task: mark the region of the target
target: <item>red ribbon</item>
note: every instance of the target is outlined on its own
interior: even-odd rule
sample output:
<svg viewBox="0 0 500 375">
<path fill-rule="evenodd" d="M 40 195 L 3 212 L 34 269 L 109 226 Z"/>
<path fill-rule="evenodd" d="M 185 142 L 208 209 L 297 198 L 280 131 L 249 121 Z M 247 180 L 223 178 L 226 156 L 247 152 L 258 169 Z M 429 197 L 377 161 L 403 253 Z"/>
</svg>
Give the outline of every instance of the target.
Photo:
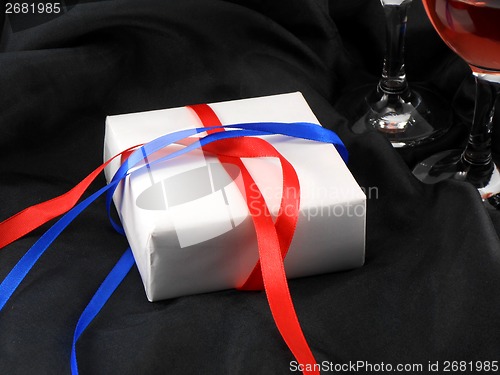
<svg viewBox="0 0 500 375">
<path fill-rule="evenodd" d="M 261 157 L 271 156 L 278 157 L 282 165 L 283 171 L 283 192 L 280 210 L 275 224 L 273 222 L 267 206 L 260 191 L 241 160 L 235 163 L 241 170 L 245 186 L 244 194 L 246 195 L 248 206 L 256 231 L 260 260 L 245 283 L 238 289 L 255 290 L 264 288 L 275 323 L 282 336 L 292 353 L 304 369 L 303 374 L 319 374 L 319 370 L 314 370 L 316 362 L 302 331 L 290 295 L 283 260 L 288 250 L 294 234 L 299 214 L 300 186 L 296 173 L 292 165 L 268 143 L 256 138 L 228 139 L 227 141 L 231 148 L 239 154 L 244 155 L 257 150 Z M 213 110 L 206 103 L 189 107 L 196 112 L 205 127 L 222 125 Z M 220 163 L 235 162 L 224 156 L 219 156 Z M 251 199 L 257 201 L 259 206 L 250 203 Z M 257 196 L 248 192 L 259 192 Z M 221 149 L 213 150 L 221 154 Z M 205 151 L 210 147 L 204 146 Z M 225 131 L 221 129 L 215 131 Z"/>
<path fill-rule="evenodd" d="M 204 151 L 217 155 L 221 163 L 231 163 L 240 167 L 245 187 L 240 189 L 245 195 L 256 232 L 259 254 L 259 260 L 246 281 L 237 289 L 246 290 L 264 290 L 277 328 L 296 359 L 302 366 L 304 374 L 319 374 L 314 357 L 302 332 L 290 295 L 283 262 L 293 237 L 299 214 L 300 188 L 296 173 L 292 165 L 273 147 L 263 139 L 245 137 L 203 146 Z M 70 210 L 78 201 L 92 182 L 114 158 L 121 156 L 125 159 L 137 145 L 116 155 L 94 171 L 67 193 L 42 203 L 29 207 L 0 223 L 0 248 L 4 247 L 54 218 Z M 278 157 L 283 170 L 283 192 L 279 213 L 274 223 L 263 196 L 242 161 L 233 155 L 244 155 L 248 157 Z M 205 127 L 223 125 L 211 108 L 205 104 L 191 106 Z M 209 130 L 208 133 L 225 130 Z"/>
<path fill-rule="evenodd" d="M 29 233 L 49 221 L 67 212 L 74 207 L 89 186 L 111 161 L 123 154 L 130 155 L 130 151 L 140 146 L 134 146 L 114 156 L 91 173 L 73 188 L 69 191 L 52 199 L 29 207 L 23 210 L 0 223 L 0 249 Z"/>
</svg>

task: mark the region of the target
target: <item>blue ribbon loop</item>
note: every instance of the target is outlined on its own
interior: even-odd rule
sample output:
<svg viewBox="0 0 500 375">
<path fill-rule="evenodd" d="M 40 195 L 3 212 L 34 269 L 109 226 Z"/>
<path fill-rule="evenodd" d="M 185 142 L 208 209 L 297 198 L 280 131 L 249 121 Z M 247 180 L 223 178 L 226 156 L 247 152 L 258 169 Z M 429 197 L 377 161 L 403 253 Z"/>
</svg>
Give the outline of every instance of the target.
<svg viewBox="0 0 500 375">
<path fill-rule="evenodd" d="M 197 128 L 178 131 L 160 137 L 142 146 L 133 152 L 117 171 L 108 185 L 100 189 L 79 203 L 58 220 L 54 225 L 42 235 L 39 239 L 24 255 L 0 284 L 0 312 L 17 288 L 49 246 L 70 223 L 86 208 L 105 192 L 108 216 L 114 229 L 120 233 L 125 234 L 122 226 L 114 221 L 110 216 L 112 197 L 119 183 L 127 176 L 142 168 L 171 159 L 218 140 L 249 136 L 259 136 L 280 134 L 320 142 L 333 144 L 343 159 L 347 163 L 347 151 L 341 140 L 334 132 L 312 123 L 303 122 L 289 123 L 267 122 L 261 122 Z M 134 264 L 132 253 L 129 247 L 125 252 L 98 289 L 83 312 L 78 322 L 74 333 L 71 356 L 71 366 L 72 374 L 77 375 L 78 371 L 76 355 L 76 342 L 86 328 L 95 317 L 128 273 Z M 199 141 L 147 164 L 138 165 L 144 161 L 146 157 L 168 146 L 181 140 L 212 129 L 225 129 L 230 131 L 213 133 L 200 138 Z M 130 171 L 137 166 L 136 170 Z"/>
</svg>

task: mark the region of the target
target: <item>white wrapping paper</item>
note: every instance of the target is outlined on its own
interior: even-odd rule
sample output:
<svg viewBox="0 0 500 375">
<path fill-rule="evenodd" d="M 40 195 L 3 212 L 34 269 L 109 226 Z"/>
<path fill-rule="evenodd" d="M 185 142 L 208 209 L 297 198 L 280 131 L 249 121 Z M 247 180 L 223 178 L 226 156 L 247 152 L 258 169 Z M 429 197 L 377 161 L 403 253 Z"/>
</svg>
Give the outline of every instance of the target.
<svg viewBox="0 0 500 375">
<path fill-rule="evenodd" d="M 243 284 L 259 258 L 253 225 L 245 202 L 235 182 L 240 177 L 239 168 L 232 166 L 224 168 L 217 159 L 197 151 L 163 163 L 158 164 L 131 175 L 121 184 L 113 198 L 141 275 L 148 299 L 152 301 L 186 295 L 232 288 Z M 361 266 L 364 261 L 365 227 L 365 196 L 332 144 L 320 143 L 276 135 L 264 137 L 294 166 L 299 179 L 301 191 L 301 205 L 297 229 L 285 262 L 287 277 L 292 278 L 343 270 Z M 104 156 L 105 160 L 127 148 L 177 130 L 202 126 L 192 109 L 178 108 L 111 116 L 107 117 Z M 310 122 L 319 124 L 301 93 L 286 94 L 210 104 L 223 124 L 270 121 L 275 122 Z M 276 216 L 280 205 L 282 186 L 282 174 L 278 161 L 270 158 L 242 160 L 261 190 L 272 213 Z M 116 159 L 105 171 L 108 182 L 119 167 L 120 161 Z"/>
</svg>

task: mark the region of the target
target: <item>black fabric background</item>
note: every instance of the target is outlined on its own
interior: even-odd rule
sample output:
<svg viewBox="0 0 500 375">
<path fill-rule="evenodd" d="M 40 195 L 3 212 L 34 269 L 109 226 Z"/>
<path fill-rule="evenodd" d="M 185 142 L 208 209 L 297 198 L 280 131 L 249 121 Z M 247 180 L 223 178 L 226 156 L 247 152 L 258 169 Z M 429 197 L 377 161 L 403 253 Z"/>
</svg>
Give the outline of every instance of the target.
<svg viewBox="0 0 500 375">
<path fill-rule="evenodd" d="M 289 281 L 291 292 L 303 330 L 318 361 L 389 363 L 423 363 L 450 360 L 477 361 L 500 360 L 500 213 L 484 207 L 475 189 L 465 184 L 446 182 L 431 186 L 421 184 L 409 172 L 415 163 L 431 153 L 464 144 L 473 107 L 474 84 L 468 67 L 441 42 L 428 22 L 419 0 L 413 2 L 409 15 L 406 56 L 408 81 L 425 83 L 444 95 L 454 107 L 454 125 L 449 134 L 429 145 L 409 150 L 396 150 L 379 134 L 353 135 L 333 105 L 352 85 L 377 81 L 385 48 L 383 14 L 378 0 L 149 0 L 143 1 L 117 0 L 96 2 L 72 2 L 72 9 L 59 17 L 13 32 L 7 20 L 2 37 L 0 59 L 0 221 L 28 206 L 65 192 L 101 163 L 105 115 L 289 92 L 300 89 L 323 125 L 338 132 L 350 151 L 349 167 L 361 186 L 378 188 L 378 195 L 368 199 L 366 264 L 359 269 Z M 135 267 L 77 344 L 80 374 L 288 374 L 292 356 L 276 330 L 263 292 L 226 291 L 148 303 Z M 69 374 L 70 345 L 76 321 L 96 289 L 128 244 L 110 228 L 101 199 L 84 213 L 53 244 L 0 313 L 0 374 Z M 44 227 L 0 251 L 1 280 L 48 226 Z M 105 182 L 102 176 L 93 186 L 93 190 Z"/>
</svg>

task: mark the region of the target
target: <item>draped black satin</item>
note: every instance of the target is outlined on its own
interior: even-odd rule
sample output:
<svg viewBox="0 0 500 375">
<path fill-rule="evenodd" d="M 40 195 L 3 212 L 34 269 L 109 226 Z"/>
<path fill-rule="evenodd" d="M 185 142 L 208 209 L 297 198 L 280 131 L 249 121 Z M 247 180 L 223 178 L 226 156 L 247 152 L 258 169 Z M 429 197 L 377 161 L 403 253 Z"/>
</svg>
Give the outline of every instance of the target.
<svg viewBox="0 0 500 375">
<path fill-rule="evenodd" d="M 33 204 L 67 191 L 101 162 L 105 115 L 297 91 L 301 91 L 323 125 L 338 132 L 350 151 L 349 168 L 368 196 L 366 263 L 361 269 L 289 281 L 299 319 L 317 360 L 334 362 L 365 361 L 373 363 L 423 363 L 450 360 L 496 360 L 500 351 L 500 213 L 484 206 L 471 186 L 450 182 L 425 186 L 410 175 L 413 164 L 436 151 L 463 145 L 472 113 L 474 86 L 468 67 L 441 42 L 426 18 L 420 1 L 415 0 L 410 9 L 406 49 L 406 68 L 409 81 L 428 85 L 443 94 L 453 106 L 455 123 L 449 134 L 431 144 L 414 149 L 396 150 L 379 134 L 353 135 L 333 105 L 351 85 L 378 81 L 384 49 L 384 22 L 379 0 L 143 0 L 119 0 L 111 1 L 72 1 L 66 13 L 47 22 L 36 22 L 17 28 L 6 18 L 0 49 L 0 221 Z M 275 327 L 263 292 L 226 291 L 148 303 L 138 273 L 134 269 L 81 338 L 77 347 L 81 374 L 289 374 L 292 357 Z M 109 227 L 102 200 L 74 222 L 47 252 L 0 314 L 0 374 L 68 374 L 70 346 L 75 323 L 91 296 L 128 244 Z M 44 230 L 39 230 L 0 251 L 0 275 L 1 279 Z M 94 188 L 104 183 L 103 177 Z"/>
</svg>

